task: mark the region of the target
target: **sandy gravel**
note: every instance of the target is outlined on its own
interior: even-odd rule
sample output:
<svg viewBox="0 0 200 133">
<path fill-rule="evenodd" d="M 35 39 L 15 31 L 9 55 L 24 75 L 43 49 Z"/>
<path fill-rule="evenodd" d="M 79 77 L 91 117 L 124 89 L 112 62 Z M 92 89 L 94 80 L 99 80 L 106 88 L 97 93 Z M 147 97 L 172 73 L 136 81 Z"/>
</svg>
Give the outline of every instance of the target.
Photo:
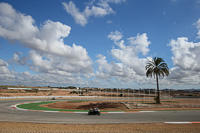
<svg viewBox="0 0 200 133">
<path fill-rule="evenodd" d="M 155 124 L 116 124 L 88 125 L 79 125 L 59 124 L 44 124 L 26 123 L 6 122 L 0 122 L 0 132 L 3 133 L 53 133 L 63 133 L 67 132 L 88 133 L 94 133 L 92 132 L 99 133 L 103 133 L 101 132 L 108 133 L 132 133 L 137 132 L 156 133 L 160 132 L 165 133 L 199 133 L 200 129 L 200 124 L 159 124 L 161 123 Z"/>
</svg>

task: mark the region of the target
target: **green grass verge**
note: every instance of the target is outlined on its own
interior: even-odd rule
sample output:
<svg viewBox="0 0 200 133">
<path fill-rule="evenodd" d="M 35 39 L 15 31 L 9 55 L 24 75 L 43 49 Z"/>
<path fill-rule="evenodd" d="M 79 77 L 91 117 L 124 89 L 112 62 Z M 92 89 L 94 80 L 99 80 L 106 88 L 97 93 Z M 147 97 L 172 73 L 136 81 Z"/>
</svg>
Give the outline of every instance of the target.
<svg viewBox="0 0 200 133">
<path fill-rule="evenodd" d="M 18 109 L 19 108 L 30 110 L 34 110 L 47 111 L 61 111 L 76 112 L 88 112 L 88 110 L 76 110 L 64 109 L 60 109 L 50 108 L 39 106 L 43 104 L 48 104 L 56 102 L 59 102 L 57 101 L 50 101 L 48 102 L 44 102 L 30 103 L 17 105 Z M 103 110 L 100 112 L 124 112 L 122 111 L 109 111 Z"/>
<path fill-rule="evenodd" d="M 44 102 L 32 103 L 17 105 L 18 109 L 19 108 L 31 110 L 35 110 L 50 111 L 70 111 L 75 112 L 73 111 L 80 112 L 86 112 L 89 110 L 76 110 L 62 109 L 58 109 L 43 107 L 39 105 L 46 104 L 48 104 L 53 103 L 58 101 L 52 101 L 50 102 Z"/>
</svg>

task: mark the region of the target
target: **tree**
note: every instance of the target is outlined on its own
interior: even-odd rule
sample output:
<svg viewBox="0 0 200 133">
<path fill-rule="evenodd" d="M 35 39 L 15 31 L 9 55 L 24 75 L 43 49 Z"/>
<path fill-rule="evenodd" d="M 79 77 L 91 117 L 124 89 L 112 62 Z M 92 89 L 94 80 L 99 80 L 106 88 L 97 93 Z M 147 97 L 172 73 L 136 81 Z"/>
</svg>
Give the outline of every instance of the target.
<svg viewBox="0 0 200 133">
<path fill-rule="evenodd" d="M 153 74 L 154 78 L 156 78 L 157 86 L 157 97 L 155 99 L 156 102 L 159 103 L 160 103 L 160 98 L 159 85 L 158 78 L 162 77 L 160 76 L 164 77 L 165 75 L 168 76 L 169 74 L 169 70 L 168 66 L 163 59 L 158 57 L 154 57 L 153 60 L 154 61 L 149 61 L 146 66 L 146 76 L 148 77 L 150 76 L 151 78 Z"/>
</svg>

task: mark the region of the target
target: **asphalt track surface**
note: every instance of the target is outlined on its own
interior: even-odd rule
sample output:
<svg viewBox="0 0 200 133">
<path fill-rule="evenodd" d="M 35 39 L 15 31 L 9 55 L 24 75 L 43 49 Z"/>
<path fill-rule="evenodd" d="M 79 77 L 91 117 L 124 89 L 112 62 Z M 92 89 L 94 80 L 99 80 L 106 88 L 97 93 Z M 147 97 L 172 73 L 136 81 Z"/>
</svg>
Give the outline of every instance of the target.
<svg viewBox="0 0 200 133">
<path fill-rule="evenodd" d="M 19 110 L 11 108 L 12 105 L 25 102 L 44 101 L 49 101 L 42 99 L 32 100 L 28 99 L 30 100 L 1 100 L 0 103 L 0 121 L 21 122 L 45 123 L 52 123 L 73 124 L 109 124 L 130 123 L 154 123 L 175 122 L 200 122 L 200 110 L 175 111 L 168 111 L 148 112 L 126 113 L 121 114 L 121 113 L 111 113 L 102 114 L 99 116 L 89 116 L 85 113 L 67 113 L 49 112 L 45 112 L 29 111 Z"/>
</svg>

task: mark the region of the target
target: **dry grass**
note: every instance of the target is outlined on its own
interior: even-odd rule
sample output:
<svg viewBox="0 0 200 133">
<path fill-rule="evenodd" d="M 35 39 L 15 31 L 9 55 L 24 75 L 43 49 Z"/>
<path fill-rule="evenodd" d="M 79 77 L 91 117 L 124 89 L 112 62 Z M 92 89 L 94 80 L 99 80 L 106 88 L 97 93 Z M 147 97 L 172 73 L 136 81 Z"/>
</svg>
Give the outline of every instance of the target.
<svg viewBox="0 0 200 133">
<path fill-rule="evenodd" d="M 6 122 L 0 122 L 0 132 L 3 133 L 37 133 L 60 133 L 71 132 L 76 133 L 74 132 L 81 133 L 94 133 L 92 132 L 99 133 L 103 133 L 101 132 L 110 133 L 130 133 L 139 132 L 154 133 L 158 132 L 167 133 L 199 133 L 200 129 L 200 124 L 165 124 L 161 123 L 149 124 L 111 124 L 91 125 L 78 125 L 72 124 L 74 125 L 68 124 L 46 124 L 26 123 Z"/>
</svg>

